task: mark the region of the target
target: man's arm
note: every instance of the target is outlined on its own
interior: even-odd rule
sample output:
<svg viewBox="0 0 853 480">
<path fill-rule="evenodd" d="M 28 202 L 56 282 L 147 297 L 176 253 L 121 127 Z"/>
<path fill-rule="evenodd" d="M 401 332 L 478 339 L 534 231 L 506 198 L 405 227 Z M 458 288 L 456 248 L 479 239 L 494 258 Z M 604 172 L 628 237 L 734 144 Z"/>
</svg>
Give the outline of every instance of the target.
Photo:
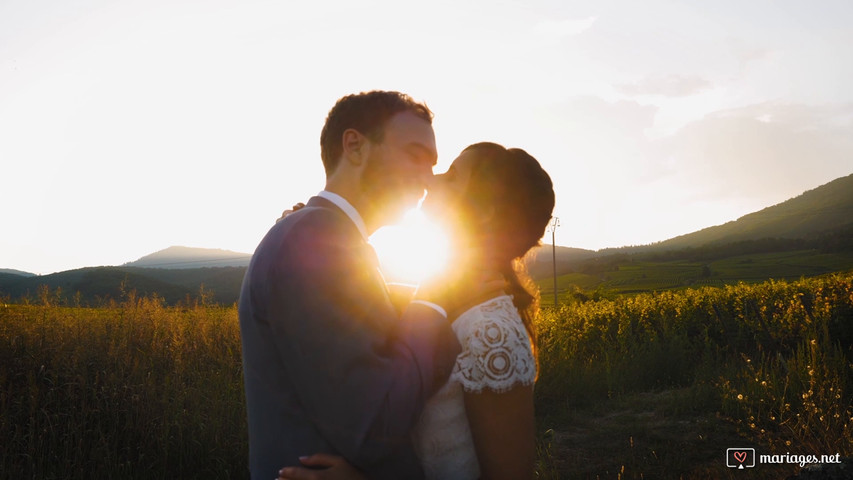
<svg viewBox="0 0 853 480">
<path fill-rule="evenodd" d="M 398 320 L 375 268 L 358 248 L 341 241 L 341 235 L 321 230 L 302 229 L 297 231 L 269 273 L 269 318 L 280 357 L 302 405 L 325 440 L 356 466 L 365 467 L 390 454 L 408 439 L 410 429 L 420 414 L 424 401 L 446 381 L 460 348 L 447 320 L 429 306 L 410 304 Z"/>
</svg>

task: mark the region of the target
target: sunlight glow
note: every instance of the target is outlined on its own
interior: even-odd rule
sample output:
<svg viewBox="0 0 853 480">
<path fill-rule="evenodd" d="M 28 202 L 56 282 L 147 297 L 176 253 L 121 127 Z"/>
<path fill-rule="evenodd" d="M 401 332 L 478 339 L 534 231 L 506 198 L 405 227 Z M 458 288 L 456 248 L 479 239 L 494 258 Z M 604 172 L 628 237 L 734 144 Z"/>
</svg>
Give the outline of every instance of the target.
<svg viewBox="0 0 853 480">
<path fill-rule="evenodd" d="M 449 239 L 439 227 L 426 218 L 422 211 L 417 208 L 406 213 L 403 220 L 399 224 L 381 228 L 371 236 L 370 242 L 376 250 L 383 273 L 387 282 L 414 284 L 418 284 L 428 277 L 438 274 L 446 267 L 449 255 Z"/>
</svg>

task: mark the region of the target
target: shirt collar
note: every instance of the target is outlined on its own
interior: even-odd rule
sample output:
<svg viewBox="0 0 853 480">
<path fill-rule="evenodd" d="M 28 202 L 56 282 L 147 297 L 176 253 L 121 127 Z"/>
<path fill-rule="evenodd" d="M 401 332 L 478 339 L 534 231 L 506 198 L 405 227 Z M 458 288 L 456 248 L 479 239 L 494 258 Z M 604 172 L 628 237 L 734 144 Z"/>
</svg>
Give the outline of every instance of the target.
<svg viewBox="0 0 853 480">
<path fill-rule="evenodd" d="M 358 212 L 348 201 L 338 194 L 325 190 L 321 191 L 318 196 L 331 202 L 339 208 L 348 216 L 358 229 L 365 241 L 369 240 L 365 224 L 362 218 Z"/>
</svg>

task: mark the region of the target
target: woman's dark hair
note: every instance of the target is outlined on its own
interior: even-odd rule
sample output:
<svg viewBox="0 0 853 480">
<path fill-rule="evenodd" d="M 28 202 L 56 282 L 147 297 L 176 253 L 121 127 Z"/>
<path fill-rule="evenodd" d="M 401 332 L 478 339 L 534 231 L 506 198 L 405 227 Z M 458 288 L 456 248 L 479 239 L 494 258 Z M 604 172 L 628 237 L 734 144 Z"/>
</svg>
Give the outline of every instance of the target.
<svg viewBox="0 0 853 480">
<path fill-rule="evenodd" d="M 342 140 L 342 135 L 345 130 L 352 128 L 363 134 L 375 143 L 380 143 L 384 138 L 384 128 L 389 119 L 395 114 L 408 111 L 413 113 L 431 124 L 433 115 L 425 104 L 417 102 L 407 95 L 396 91 L 371 91 L 366 93 L 352 94 L 339 99 L 328 114 L 320 136 L 321 156 L 327 177 L 335 171 L 343 151 Z"/>
<path fill-rule="evenodd" d="M 552 181 L 536 159 L 523 150 L 516 148 L 507 149 L 499 144 L 484 142 L 469 146 L 463 152 L 475 152 L 471 174 L 464 197 L 463 215 L 471 215 L 491 211 L 493 216 L 481 227 L 480 238 L 499 263 L 500 270 L 507 282 L 507 292 L 513 296 L 513 303 L 518 310 L 536 353 L 536 332 L 533 321 L 539 310 L 539 291 L 526 273 L 522 259 L 531 248 L 538 245 L 551 218 L 555 200 Z M 471 222 L 477 221 L 470 217 Z"/>
</svg>

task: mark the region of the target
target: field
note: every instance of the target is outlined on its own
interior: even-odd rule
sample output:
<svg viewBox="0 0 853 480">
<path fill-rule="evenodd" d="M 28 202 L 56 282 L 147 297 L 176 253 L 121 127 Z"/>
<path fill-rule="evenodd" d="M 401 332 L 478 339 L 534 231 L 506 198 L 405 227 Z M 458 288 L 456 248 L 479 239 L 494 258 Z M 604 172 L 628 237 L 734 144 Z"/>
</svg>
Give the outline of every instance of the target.
<svg viewBox="0 0 853 480">
<path fill-rule="evenodd" d="M 681 290 L 706 286 L 716 286 L 735 285 L 742 282 L 751 284 L 763 282 L 769 279 L 791 280 L 853 269 L 853 253 L 848 252 L 832 253 L 823 253 L 817 250 L 799 250 L 782 252 L 741 255 L 706 261 L 689 260 L 655 261 L 648 260 L 636 261 L 629 259 L 616 263 L 612 267 L 590 273 L 574 273 L 558 276 L 557 287 L 560 303 L 571 303 L 578 295 L 602 297 L 666 290 Z M 543 305 L 553 305 L 553 277 L 546 277 L 537 282 L 541 288 Z"/>
<path fill-rule="evenodd" d="M 853 274 L 836 274 L 810 279 L 709 287 L 572 302 L 558 309 L 546 308 L 538 318 L 540 375 L 536 388 L 539 460 L 538 478 L 666 479 L 733 478 L 738 472 L 725 467 L 726 447 L 751 447 L 764 454 L 853 455 Z M 248 478 L 246 432 L 236 308 L 207 304 L 204 297 L 191 304 L 167 306 L 158 298 L 138 298 L 132 293 L 96 309 L 64 305 L 56 293 L 42 290 L 35 305 L 0 305 L 0 479 L 46 478 Z M 799 470 L 799 465 L 757 465 L 749 478 L 782 478 Z"/>
<path fill-rule="evenodd" d="M 620 296 L 613 300 L 586 301 L 544 311 L 540 319 L 541 369 L 537 392 L 540 424 L 558 472 L 569 478 L 731 478 L 724 461 L 726 448 L 747 446 L 764 453 L 853 454 L 853 278 L 849 274 L 786 282 L 781 281 Z M 749 478 L 782 478 L 797 471 L 794 465 L 763 466 Z"/>
</svg>

